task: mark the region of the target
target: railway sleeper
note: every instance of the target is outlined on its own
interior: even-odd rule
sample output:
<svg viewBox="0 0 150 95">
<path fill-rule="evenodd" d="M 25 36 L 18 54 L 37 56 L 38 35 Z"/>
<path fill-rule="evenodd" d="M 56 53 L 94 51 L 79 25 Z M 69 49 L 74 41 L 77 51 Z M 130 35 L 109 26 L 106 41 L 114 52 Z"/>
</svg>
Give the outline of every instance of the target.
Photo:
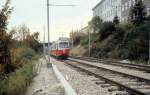
<svg viewBox="0 0 150 95">
<path fill-rule="evenodd" d="M 141 85 L 139 86 L 130 86 L 131 88 L 138 89 L 150 89 L 150 86 L 148 85 Z"/>
<path fill-rule="evenodd" d="M 109 92 L 118 91 L 120 89 L 116 86 L 111 86 L 107 88 Z"/>
<path fill-rule="evenodd" d="M 142 88 L 144 89 L 136 89 L 146 94 L 150 94 L 150 89 L 146 89 Z"/>
<path fill-rule="evenodd" d="M 130 95 L 128 92 L 124 91 L 114 91 L 114 93 L 113 91 L 111 95 Z"/>
<path fill-rule="evenodd" d="M 98 85 L 102 84 L 106 84 L 106 82 L 104 81 L 98 81 L 94 83 Z"/>
<path fill-rule="evenodd" d="M 110 84 L 106 83 L 108 84 L 102 84 L 101 87 L 105 88 L 106 87 L 110 87 L 112 85 Z"/>
<path fill-rule="evenodd" d="M 120 83 L 125 82 L 137 82 L 137 80 L 133 80 L 125 79 L 114 79 Z"/>
<path fill-rule="evenodd" d="M 114 76 L 115 77 L 117 75 L 113 74 L 106 74 L 103 76 Z"/>
<path fill-rule="evenodd" d="M 145 82 L 127 82 L 122 84 L 124 84 L 125 85 L 132 86 L 136 85 L 135 86 L 147 85 Z"/>
<path fill-rule="evenodd" d="M 113 78 L 113 79 L 117 77 L 114 76 L 104 76 L 102 77 L 109 78 Z"/>
<path fill-rule="evenodd" d="M 115 80 L 124 80 L 125 78 L 120 77 L 113 75 L 115 76 L 105 76 L 103 77 L 109 78 Z"/>
</svg>

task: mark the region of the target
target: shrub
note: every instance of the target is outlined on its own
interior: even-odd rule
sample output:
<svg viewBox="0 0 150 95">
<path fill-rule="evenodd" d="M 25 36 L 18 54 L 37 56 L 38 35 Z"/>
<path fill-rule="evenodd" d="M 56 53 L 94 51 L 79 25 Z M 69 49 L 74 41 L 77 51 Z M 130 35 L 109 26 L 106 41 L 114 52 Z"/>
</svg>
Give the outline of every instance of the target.
<svg viewBox="0 0 150 95">
<path fill-rule="evenodd" d="M 72 31 L 70 34 L 70 40 L 72 41 L 73 39 L 73 43 L 74 45 L 78 45 L 80 42 L 81 38 L 85 36 L 85 34 L 81 32 L 80 33 L 77 29 L 76 31 Z"/>
<path fill-rule="evenodd" d="M 81 38 L 81 43 L 80 41 L 81 45 L 85 46 L 83 45 L 87 46 L 89 43 L 89 34 L 86 35 Z M 96 33 L 90 33 L 90 40 L 91 46 L 95 41 L 96 43 L 96 39 L 100 36 L 96 35 L 94 34 Z"/>
<path fill-rule="evenodd" d="M 87 45 L 88 45 L 89 39 L 89 35 L 87 35 L 81 38 L 81 45 L 84 45 L 82 46 Z"/>
<path fill-rule="evenodd" d="M 12 60 L 13 66 L 14 64 L 16 68 L 20 67 L 24 64 L 28 62 L 27 61 L 31 60 L 31 57 L 32 59 L 35 55 L 35 51 L 33 49 L 29 48 L 28 48 L 24 46 L 25 47 L 21 47 L 13 49 L 12 50 L 12 54 L 11 52 L 12 56 Z"/>
<path fill-rule="evenodd" d="M 129 59 L 133 60 L 138 59 L 144 60 L 148 60 L 149 53 L 148 55 L 149 49 L 149 32 L 150 30 L 149 25 L 150 25 L 149 23 L 145 23 L 145 24 L 139 26 L 132 29 L 126 33 L 124 40 L 124 42 L 126 42 L 125 44 L 127 47 L 129 51 Z"/>
<path fill-rule="evenodd" d="M 115 32 L 115 27 L 114 23 L 110 22 L 104 22 L 101 27 L 100 32 L 99 30 L 100 36 L 100 40 L 102 40 L 106 39 L 109 35 L 113 33 L 114 30 Z"/>
<path fill-rule="evenodd" d="M 25 65 L 21 68 L 12 73 L 9 74 L 8 77 L 7 77 L 4 79 L 0 81 L 0 86 L 1 84 L 0 89 L 0 95 L 25 95 L 22 93 L 25 93 L 27 88 L 27 87 L 31 81 L 33 74 L 33 66 L 35 65 L 31 64 L 27 64 Z"/>
</svg>

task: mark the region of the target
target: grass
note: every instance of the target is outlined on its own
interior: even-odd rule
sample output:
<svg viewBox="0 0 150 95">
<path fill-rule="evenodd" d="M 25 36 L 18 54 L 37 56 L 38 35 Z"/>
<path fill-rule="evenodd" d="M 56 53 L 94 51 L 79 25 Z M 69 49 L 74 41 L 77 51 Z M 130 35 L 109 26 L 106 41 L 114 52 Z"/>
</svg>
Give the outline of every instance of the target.
<svg viewBox="0 0 150 95">
<path fill-rule="evenodd" d="M 75 56 L 82 56 L 87 52 L 86 48 L 81 45 L 79 45 L 77 46 L 72 49 L 71 48 L 70 55 Z"/>
<path fill-rule="evenodd" d="M 33 63 L 28 63 L 30 64 L 26 64 L 21 68 L 10 74 L 2 80 L 0 82 L 0 95 L 24 95 L 24 92 L 25 94 L 27 88 L 32 80 L 33 74 L 34 73 L 33 68 L 34 67 Z"/>
</svg>

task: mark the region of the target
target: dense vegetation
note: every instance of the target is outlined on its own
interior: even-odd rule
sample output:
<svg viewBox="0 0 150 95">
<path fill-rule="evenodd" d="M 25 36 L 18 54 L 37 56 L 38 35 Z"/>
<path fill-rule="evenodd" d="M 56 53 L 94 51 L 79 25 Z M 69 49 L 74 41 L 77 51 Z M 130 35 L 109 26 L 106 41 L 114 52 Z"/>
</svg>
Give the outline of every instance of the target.
<svg viewBox="0 0 150 95">
<path fill-rule="evenodd" d="M 41 45 L 38 40 L 39 33 L 38 32 L 31 34 L 31 32 L 29 28 L 25 25 L 20 25 L 22 26 L 12 28 L 9 32 L 7 28 L 8 24 L 8 21 L 12 11 L 12 9 L 10 6 L 10 0 L 6 0 L 6 2 L 4 6 L 0 9 L 0 95 L 24 95 L 25 92 L 27 87 L 31 81 L 34 73 L 34 60 L 37 60 L 38 56 L 36 56 L 40 53 L 41 49 Z"/>
<path fill-rule="evenodd" d="M 89 31 L 93 31 L 94 32 L 90 34 L 91 36 L 91 54 L 90 56 L 101 58 L 107 58 L 126 59 L 138 61 L 143 61 L 147 62 L 149 58 L 149 42 L 150 22 L 150 17 L 146 17 L 145 8 L 142 1 L 141 0 L 137 0 L 134 6 L 132 7 L 131 8 L 130 16 L 128 22 L 123 24 L 118 21 L 119 20 L 117 16 L 115 16 L 113 22 L 106 22 L 102 21 L 99 17 L 93 17 L 88 26 L 89 27 Z M 87 50 L 89 39 L 88 34 L 84 34 L 84 37 L 82 34 L 82 38 L 77 35 L 73 38 L 75 39 L 78 39 L 79 45 L 86 48 Z M 87 56 L 88 52 L 88 50 L 82 55 Z M 79 34 L 80 36 L 80 32 L 76 32 Z M 74 40 L 74 43 L 76 43 L 76 40 Z"/>
</svg>

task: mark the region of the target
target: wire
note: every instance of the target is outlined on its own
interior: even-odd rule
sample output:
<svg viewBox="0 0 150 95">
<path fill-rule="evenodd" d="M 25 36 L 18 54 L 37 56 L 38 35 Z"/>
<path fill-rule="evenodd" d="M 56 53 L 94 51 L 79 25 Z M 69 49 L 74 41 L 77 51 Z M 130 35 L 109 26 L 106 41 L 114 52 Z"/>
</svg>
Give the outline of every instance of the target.
<svg viewBox="0 0 150 95">
<path fill-rule="evenodd" d="M 75 5 L 63 5 L 53 4 L 49 4 L 49 6 L 77 6 Z"/>
</svg>

